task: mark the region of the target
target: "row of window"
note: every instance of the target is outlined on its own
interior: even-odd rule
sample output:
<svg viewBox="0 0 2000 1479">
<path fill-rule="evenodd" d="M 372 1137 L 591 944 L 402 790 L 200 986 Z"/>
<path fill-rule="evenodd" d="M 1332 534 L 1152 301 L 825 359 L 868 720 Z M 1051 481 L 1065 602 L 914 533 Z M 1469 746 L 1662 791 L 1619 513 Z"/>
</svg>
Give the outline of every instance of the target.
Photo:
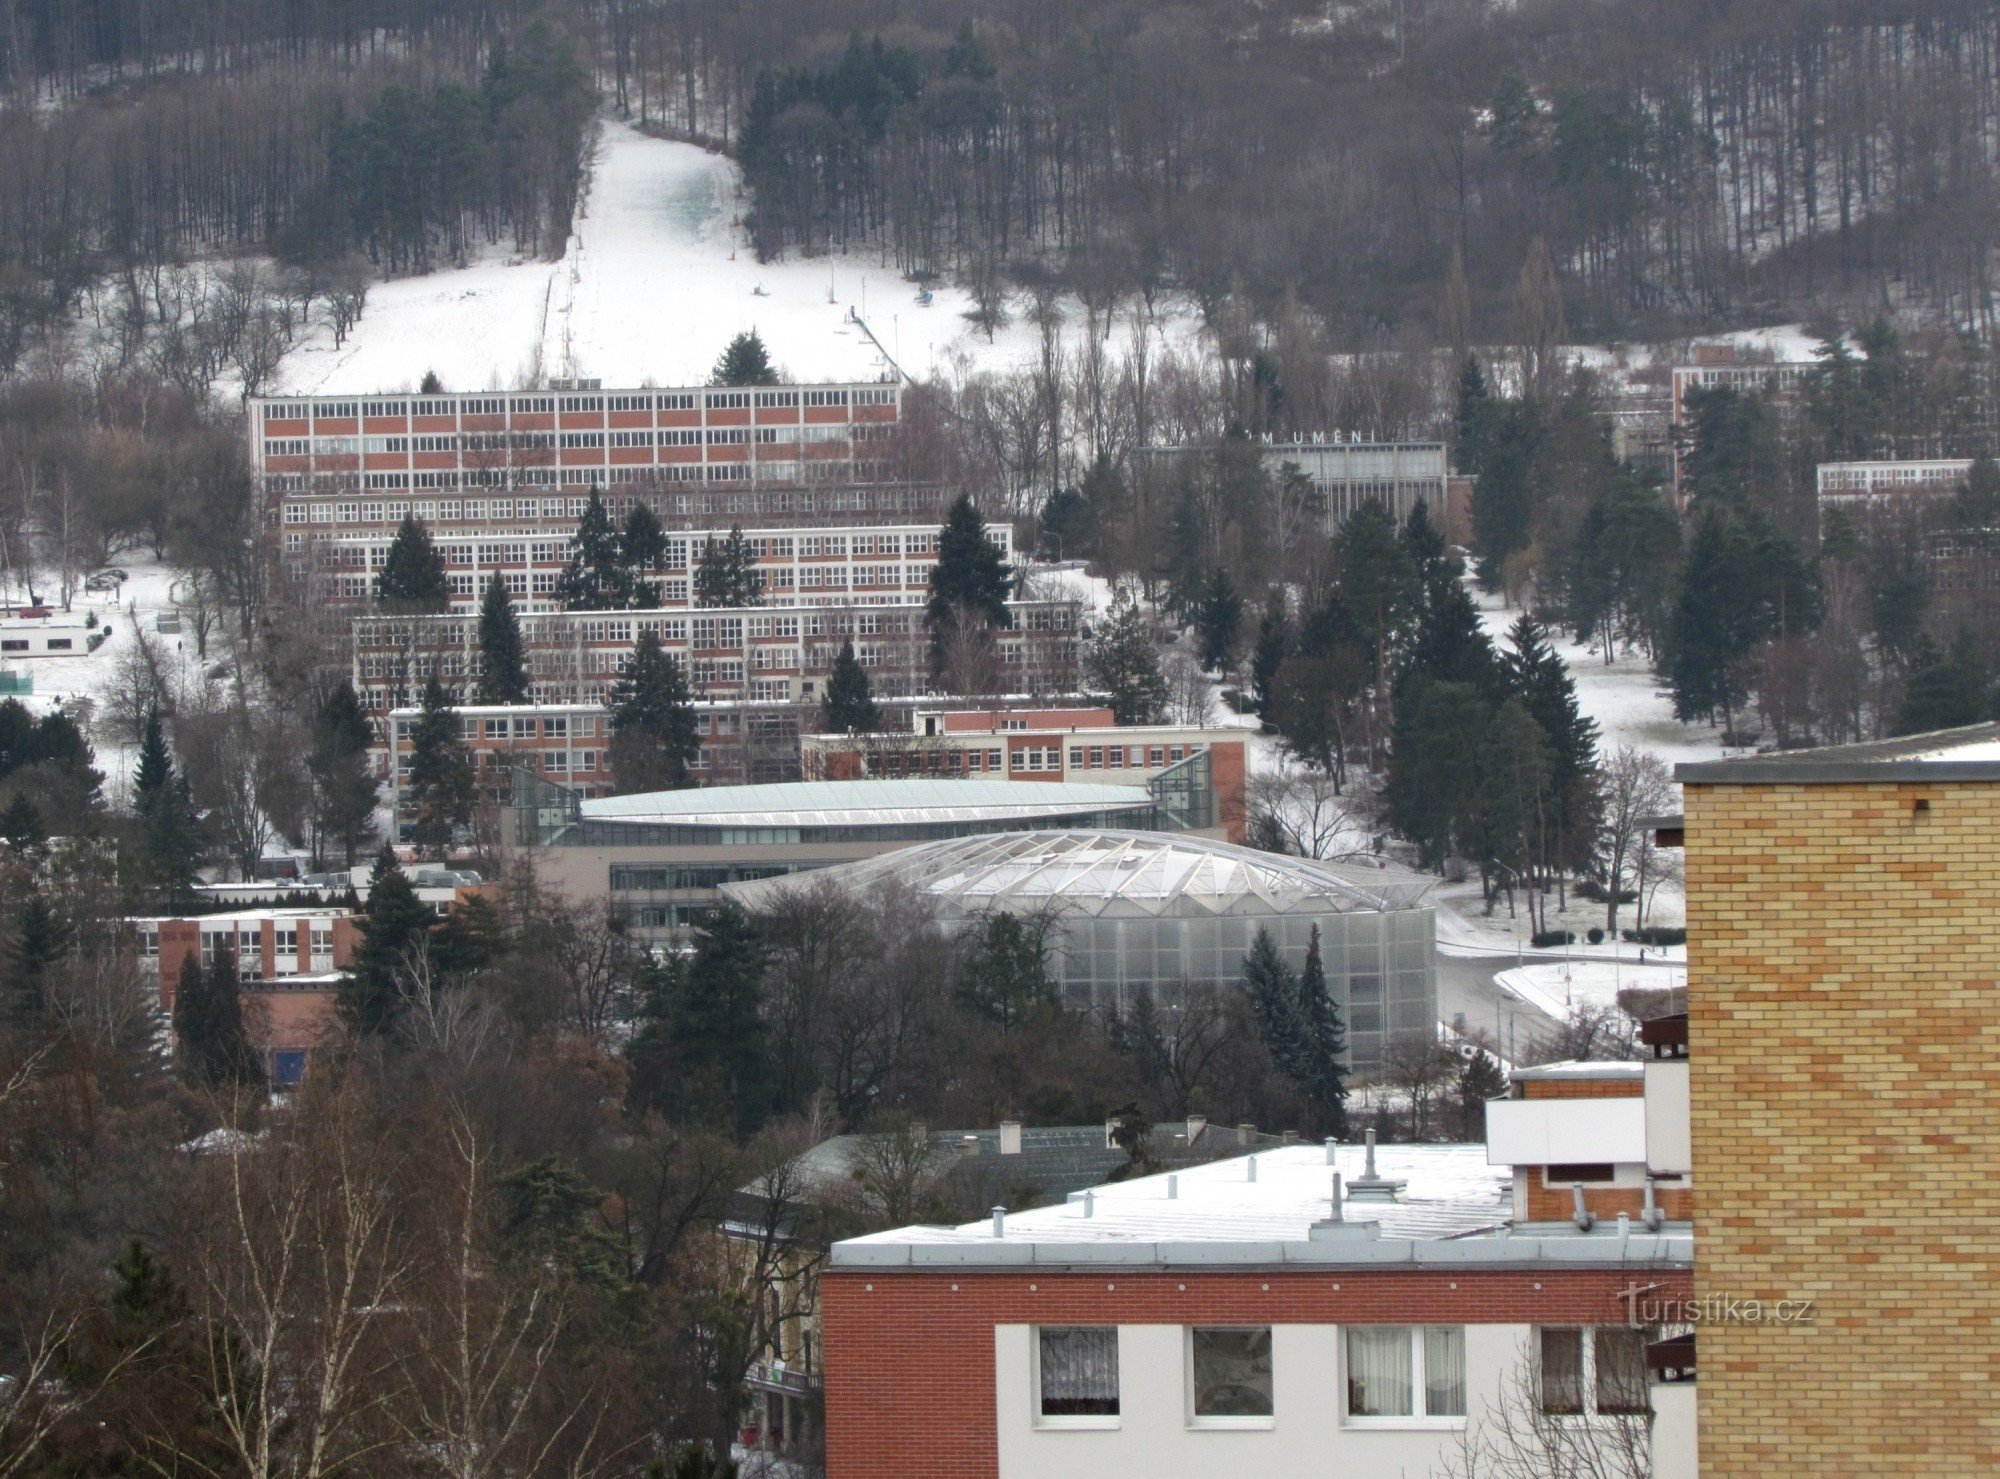
<svg viewBox="0 0 2000 1479">
<path fill-rule="evenodd" d="M 1463 1419 L 1468 1412 L 1464 1327 L 1455 1326 L 1352 1326 L 1342 1329 L 1342 1415 L 1357 1423 Z M 1647 1331 L 1623 1327 L 1538 1327 L 1532 1350 L 1536 1399 L 1543 1414 L 1554 1417 L 1642 1415 L 1651 1410 L 1644 1359 Z M 1271 1327 L 1192 1327 L 1185 1331 L 1187 1421 L 1196 1426 L 1268 1426 L 1275 1418 Z M 1039 1326 L 1034 1347 L 1037 1422 L 1049 1427 L 1113 1425 L 1121 1412 L 1118 1330 L 1115 1326 Z"/>
<path fill-rule="evenodd" d="M 759 408 L 794 408 L 801 404 L 800 390 L 769 390 L 752 393 L 739 390 L 709 390 L 705 392 L 653 392 L 610 395 L 590 394 L 435 397 L 412 400 L 382 399 L 361 401 L 269 402 L 262 407 L 263 421 L 323 420 L 374 417 L 529 414 L 588 413 L 650 411 L 691 411 L 699 408 L 746 409 L 754 402 Z M 811 389 L 803 394 L 804 404 L 813 407 L 895 404 L 893 387 Z"/>
</svg>

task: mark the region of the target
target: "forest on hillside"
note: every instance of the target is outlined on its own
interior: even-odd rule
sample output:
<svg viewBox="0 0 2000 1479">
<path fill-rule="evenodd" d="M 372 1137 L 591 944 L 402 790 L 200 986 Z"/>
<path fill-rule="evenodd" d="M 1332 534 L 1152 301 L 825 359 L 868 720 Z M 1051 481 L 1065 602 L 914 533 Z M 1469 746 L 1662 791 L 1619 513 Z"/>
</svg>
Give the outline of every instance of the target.
<svg viewBox="0 0 2000 1479">
<path fill-rule="evenodd" d="M 23 1 L 0 24 L 0 175 L 19 184 L 0 203 L 0 348 L 110 276 L 137 302 L 143 274 L 200 252 L 258 250 L 308 262 L 360 251 L 381 272 L 419 271 L 490 242 L 531 253 L 559 250 L 585 165 L 590 107 L 598 97 L 643 125 L 716 143 L 742 160 L 754 198 L 745 220 L 763 254 L 878 246 L 909 272 L 961 276 L 986 300 L 1050 277 L 1100 300 L 1186 286 L 1208 307 L 1235 293 L 1265 315 L 1296 299 L 1351 348 L 1398 338 L 1463 348 L 1513 323 L 1525 270 L 1547 259 L 1578 337 L 1639 339 L 1754 318 L 1857 316 L 1903 305 L 1978 331 L 1991 327 L 1990 253 L 2000 219 L 2000 11 L 1968 0 L 1716 0 L 1700 5 L 1549 0 L 1496 8 L 1449 0 L 1367 0 L 1344 6 L 1204 0 L 1169 7 L 1104 0 L 949 0 L 913 9 L 894 0 L 486 3 L 438 8 L 373 2 L 160 8 L 143 0 Z"/>
</svg>

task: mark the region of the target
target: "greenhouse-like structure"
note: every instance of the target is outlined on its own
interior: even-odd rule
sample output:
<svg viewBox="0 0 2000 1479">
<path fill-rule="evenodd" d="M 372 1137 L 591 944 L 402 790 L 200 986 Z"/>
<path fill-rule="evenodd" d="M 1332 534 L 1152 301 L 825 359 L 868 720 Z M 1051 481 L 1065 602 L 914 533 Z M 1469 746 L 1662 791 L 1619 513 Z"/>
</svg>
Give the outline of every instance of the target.
<svg viewBox="0 0 2000 1479">
<path fill-rule="evenodd" d="M 1049 969 L 1067 1006 L 1127 1009 L 1142 992 L 1171 1010 L 1190 982 L 1238 987 L 1256 930 L 1266 929 L 1294 970 L 1304 965 L 1311 929 L 1317 925 L 1328 986 L 1347 1026 L 1352 1064 L 1361 1070 L 1379 1065 L 1384 1044 L 1395 1036 L 1433 1031 L 1437 1016 L 1433 910 L 1424 902 L 1433 880 L 1405 872 L 1343 866 L 1272 854 L 1184 833 L 1109 831 L 1024 831 L 935 841 L 818 873 L 729 885 L 723 890 L 753 910 L 782 892 L 832 880 L 858 894 L 889 886 L 923 892 L 948 930 L 996 913 L 1049 917 Z"/>
</svg>

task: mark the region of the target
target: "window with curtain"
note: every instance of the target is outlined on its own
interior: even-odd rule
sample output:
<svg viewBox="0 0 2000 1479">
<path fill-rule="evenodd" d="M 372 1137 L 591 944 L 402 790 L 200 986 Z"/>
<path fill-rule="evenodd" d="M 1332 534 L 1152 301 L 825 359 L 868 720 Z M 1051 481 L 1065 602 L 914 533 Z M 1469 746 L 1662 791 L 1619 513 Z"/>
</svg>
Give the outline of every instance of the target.
<svg viewBox="0 0 2000 1479">
<path fill-rule="evenodd" d="M 1586 1416 L 1644 1415 L 1652 1410 L 1644 1354 L 1651 1331 L 1616 1326 L 1588 1328 L 1544 1328 L 1538 1331 L 1538 1378 L 1542 1410 L 1553 1415 Z"/>
<path fill-rule="evenodd" d="M 1428 1327 L 1424 1333 L 1424 1386 L 1426 1415 L 1433 1417 L 1462 1417 L 1466 1415 L 1466 1367 L 1464 1332 L 1463 1327 Z"/>
<path fill-rule="evenodd" d="M 1271 1332 L 1268 1327 L 1249 1328 L 1194 1328 L 1190 1333 L 1193 1415 L 1197 1418 L 1268 1418 L 1274 1414 L 1272 1373 Z"/>
<path fill-rule="evenodd" d="M 1600 1327 L 1591 1332 L 1593 1338 L 1595 1411 L 1604 1414 L 1642 1415 L 1651 1410 L 1644 1353 L 1648 1333 L 1643 1330 L 1620 1327 Z"/>
<path fill-rule="evenodd" d="M 1039 1413 L 1044 1418 L 1083 1417 L 1115 1417 L 1120 1413 L 1117 1332 L 1115 1327 L 1039 1327 Z"/>
<path fill-rule="evenodd" d="M 1537 1375 L 1542 1411 L 1556 1415 L 1581 1415 L 1584 1411 L 1583 1354 L 1584 1332 L 1578 1329 L 1564 1328 L 1541 1328 L 1538 1333 L 1539 1342 Z"/>
<path fill-rule="evenodd" d="M 1350 1417 L 1389 1417 L 1414 1415 L 1412 1376 L 1413 1360 L 1411 1330 L 1399 1327 L 1364 1328 L 1354 1326 L 1346 1330 L 1348 1407 Z"/>
<path fill-rule="evenodd" d="M 1459 1327 L 1349 1327 L 1345 1332 L 1347 1391 L 1347 1415 L 1351 1418 L 1452 1418 L 1466 1415 L 1464 1331 Z"/>
</svg>

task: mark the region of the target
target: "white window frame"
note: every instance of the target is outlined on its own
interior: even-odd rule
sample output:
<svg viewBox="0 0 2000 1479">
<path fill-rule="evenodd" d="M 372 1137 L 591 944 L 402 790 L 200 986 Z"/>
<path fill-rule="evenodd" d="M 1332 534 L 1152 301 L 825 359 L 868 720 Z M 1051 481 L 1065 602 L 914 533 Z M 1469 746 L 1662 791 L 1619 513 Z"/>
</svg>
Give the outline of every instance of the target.
<svg viewBox="0 0 2000 1479">
<path fill-rule="evenodd" d="M 1112 1329 L 1118 1358 L 1119 1414 L 1091 1415 L 1045 1414 L 1042 1409 L 1041 1352 L 1041 1325 L 1029 1325 L 1029 1400 L 1032 1426 L 1042 1430 L 1079 1431 L 1113 1431 L 1121 1428 L 1123 1407 L 1123 1380 L 1125 1361 L 1121 1326 L 1087 1325 L 1080 1328 L 1108 1328 Z M 1051 1326 L 1047 1328 L 1079 1328 L 1071 1325 Z"/>
<path fill-rule="evenodd" d="M 1184 1378 L 1184 1422 L 1189 1430 L 1214 1431 L 1259 1431 L 1276 1428 L 1276 1327 L 1272 1325 L 1215 1324 L 1198 1326 L 1184 1326 L 1182 1330 L 1182 1347 Z M 1272 1413 L 1267 1416 L 1198 1415 L 1196 1411 L 1194 1337 L 1198 1330 L 1227 1331 L 1264 1331 L 1272 1340 Z"/>
<path fill-rule="evenodd" d="M 1646 1410 L 1641 1413 L 1603 1413 L 1598 1408 L 1597 1335 L 1604 1328 L 1625 1329 L 1630 1327 L 1617 1326 L 1563 1325 L 1532 1326 L 1530 1358 L 1533 1362 L 1534 1392 L 1538 1416 L 1561 1422 L 1584 1424 L 1614 1422 L 1633 1417 L 1649 1418 L 1655 1414 L 1650 1382 L 1646 1382 Z M 1543 1330 L 1576 1330 L 1581 1332 L 1579 1381 L 1582 1411 L 1574 1413 L 1551 1412 L 1541 1406 L 1543 1385 L 1542 1362 L 1542 1334 Z M 1648 1331 L 1635 1331 L 1644 1339 Z"/>
<path fill-rule="evenodd" d="M 1464 1354 L 1466 1342 L 1465 1327 L 1450 1325 L 1370 1325 L 1339 1327 L 1339 1398 L 1342 1426 L 1362 1430 L 1463 1430 L 1467 1422 L 1466 1413 L 1430 1415 L 1427 1410 L 1427 1332 L 1435 1328 L 1458 1331 L 1465 1371 L 1466 1405 L 1470 1406 L 1470 1366 Z M 1350 1329 L 1402 1329 L 1408 1334 L 1411 1353 L 1412 1413 L 1402 1415 L 1355 1415 L 1349 1410 L 1348 1335 Z"/>
</svg>

